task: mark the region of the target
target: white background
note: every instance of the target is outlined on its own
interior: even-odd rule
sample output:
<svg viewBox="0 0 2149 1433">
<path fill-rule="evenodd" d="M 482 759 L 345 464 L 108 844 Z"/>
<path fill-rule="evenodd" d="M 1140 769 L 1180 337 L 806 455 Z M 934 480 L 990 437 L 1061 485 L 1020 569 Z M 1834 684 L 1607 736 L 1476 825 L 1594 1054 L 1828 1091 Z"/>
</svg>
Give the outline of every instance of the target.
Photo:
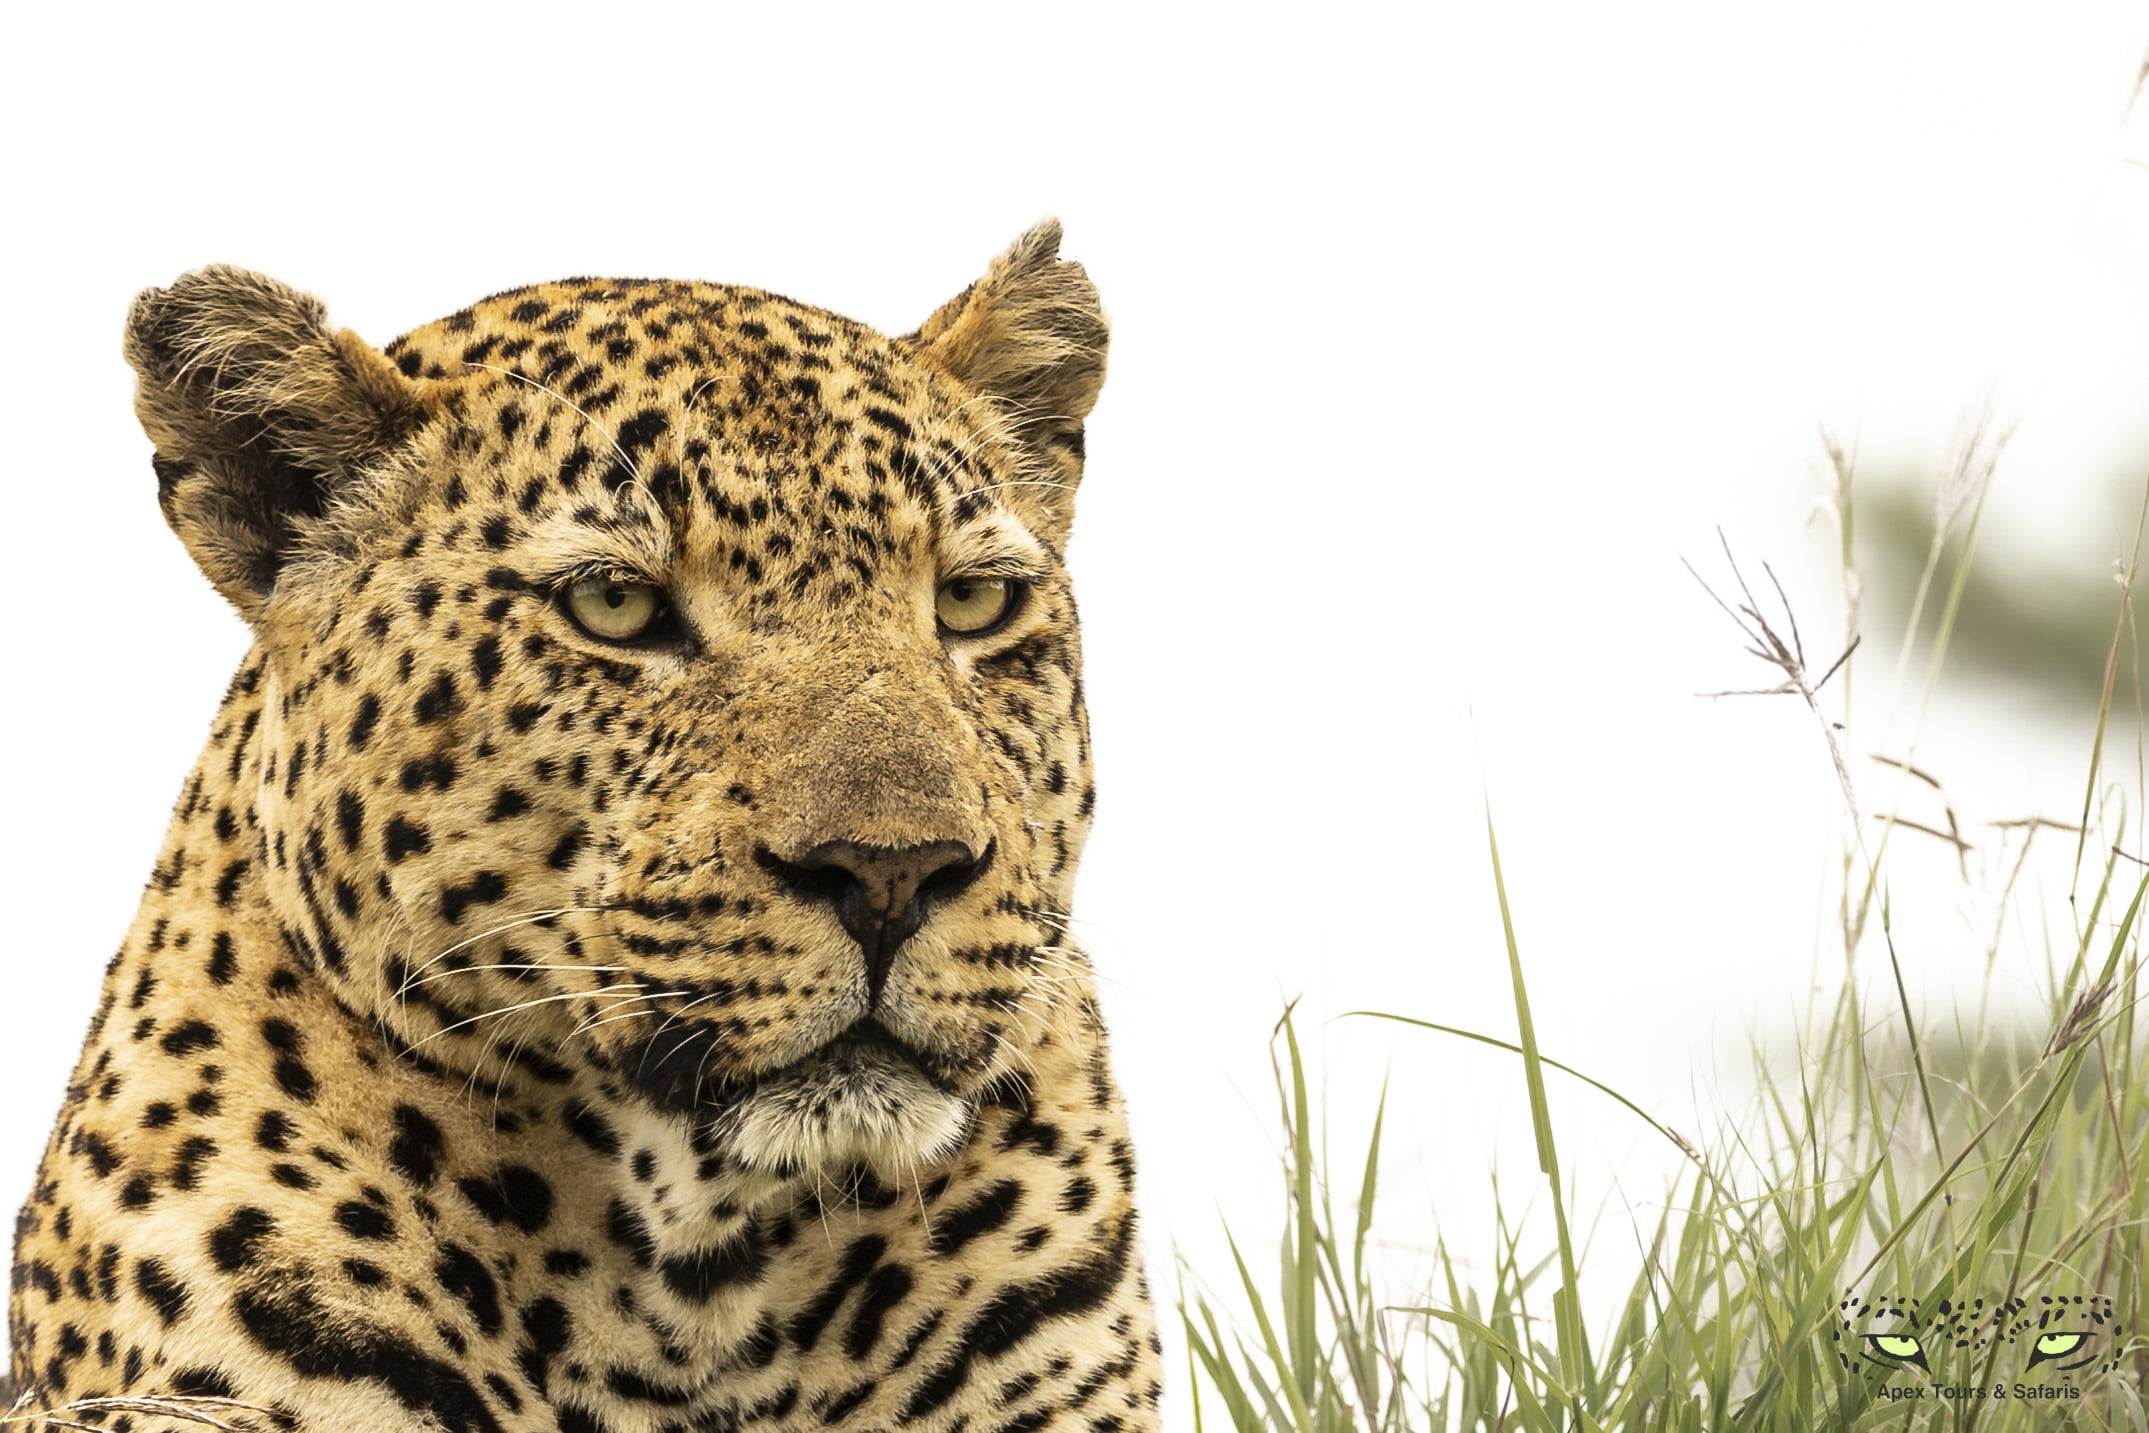
<svg viewBox="0 0 2149 1433">
<path fill-rule="evenodd" d="M 1389 1241 L 1489 1255 L 1488 1174 L 1519 1202 L 1536 1186 L 1517 1069 L 1503 1055 L 1327 1015 L 1372 1006 L 1509 1036 L 1514 1022 L 1484 843 L 1486 802 L 1497 818 L 1544 1047 L 1704 1137 L 1719 1071 L 1790 1022 L 1816 980 L 1826 860 L 1840 811 L 1815 727 L 1786 701 L 1697 702 L 1694 691 L 1765 683 L 1678 559 L 1717 573 L 1716 533 L 1783 574 L 1815 649 L 1841 641 L 1831 530 L 1812 524 L 1820 422 L 1858 440 L 1865 473 L 1930 468 L 1960 411 L 1989 380 L 2019 428 L 1995 492 L 1990 541 L 2099 571 L 2132 540 L 2107 492 L 2149 470 L 2149 141 L 2123 118 L 2149 30 L 2138 5 L 1800 4 L 1121 8 L 672 6 L 40 7 L 13 20 L 6 74 L 10 461 L 7 879 L 0 1192 L 24 1191 L 98 986 L 243 634 L 161 525 L 117 337 L 131 293 L 211 260 L 254 266 L 323 295 L 337 320 L 380 342 L 498 288 L 577 272 L 754 283 L 903 332 L 1036 218 L 1055 212 L 1104 293 L 1116 335 L 1076 540 L 1103 799 L 1076 915 L 1102 968 L 1144 1162 L 1150 1237 L 1167 1290 L 1171 1239 L 1219 1280 L 1219 1209 L 1256 1244 L 1275 1229 L 1266 1032 L 1292 995 L 1352 1119 L 1393 1062 Z M 1937 708 L 1922 754 L 1978 818 L 2078 810 L 2090 713 L 1975 694 Z M 1568 1085 L 1554 1091 L 1585 1216 L 1613 1189 L 1601 1243 L 1628 1247 L 1620 1201 L 1658 1198 L 1663 1161 L 1617 1108 Z M 1898 910 L 1897 936 L 1919 998 L 1943 1000 L 1982 969 L 1970 898 Z M 1996 971 L 2003 991 L 2031 997 L 2042 961 L 2023 942 Z"/>
</svg>

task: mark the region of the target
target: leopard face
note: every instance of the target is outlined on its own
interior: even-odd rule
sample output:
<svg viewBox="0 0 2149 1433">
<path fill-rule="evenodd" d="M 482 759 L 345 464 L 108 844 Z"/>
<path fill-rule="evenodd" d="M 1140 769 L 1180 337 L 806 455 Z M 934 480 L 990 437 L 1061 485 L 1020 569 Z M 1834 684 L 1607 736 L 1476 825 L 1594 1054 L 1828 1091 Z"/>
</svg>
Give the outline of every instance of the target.
<svg viewBox="0 0 2149 1433">
<path fill-rule="evenodd" d="M 507 294 L 391 350 L 418 375 L 458 365 L 433 419 L 375 480 L 395 494 L 393 521 L 365 513 L 271 593 L 263 743 L 276 770 L 260 815 L 271 852 L 270 887 L 324 967 L 418 1050 L 478 1070 L 508 1048 L 549 1061 L 582 1057 L 669 1109 L 704 1118 L 743 1161 L 772 1167 L 928 1160 L 959 1140 L 972 1102 L 1021 1063 L 1070 1002 L 1054 942 L 1092 799 L 1072 603 L 1059 553 L 1005 497 L 1027 470 L 1003 432 L 926 360 L 832 320 L 707 287 L 591 284 Z M 652 607 L 642 630 L 611 639 L 576 618 L 575 593 L 592 591 Z M 964 587 L 996 588 L 1006 609 L 964 633 L 937 614 Z M 596 359 L 538 340 L 563 318 L 604 337 Z"/>
</svg>

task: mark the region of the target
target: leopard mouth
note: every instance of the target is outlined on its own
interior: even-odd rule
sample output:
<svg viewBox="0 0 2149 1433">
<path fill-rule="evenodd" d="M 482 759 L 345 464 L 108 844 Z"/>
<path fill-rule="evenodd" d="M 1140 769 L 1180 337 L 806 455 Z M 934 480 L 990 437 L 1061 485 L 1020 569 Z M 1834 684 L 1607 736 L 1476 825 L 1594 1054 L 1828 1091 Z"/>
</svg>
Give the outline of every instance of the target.
<svg viewBox="0 0 2149 1433">
<path fill-rule="evenodd" d="M 975 1106 L 912 1047 L 867 1015 L 803 1059 L 746 1079 L 705 1074 L 714 1031 L 680 1028 L 622 1061 L 621 1072 L 628 1084 L 662 1110 L 691 1117 L 714 1134 L 746 1166 L 784 1175 L 862 1165 L 892 1176 L 941 1159 L 958 1148 L 970 1128 Z"/>
</svg>

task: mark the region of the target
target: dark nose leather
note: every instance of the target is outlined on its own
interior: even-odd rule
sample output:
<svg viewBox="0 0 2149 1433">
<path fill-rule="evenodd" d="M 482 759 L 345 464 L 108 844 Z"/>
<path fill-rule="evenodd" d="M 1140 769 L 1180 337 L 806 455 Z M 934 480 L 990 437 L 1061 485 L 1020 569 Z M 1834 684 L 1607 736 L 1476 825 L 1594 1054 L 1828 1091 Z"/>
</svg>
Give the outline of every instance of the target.
<svg viewBox="0 0 2149 1433">
<path fill-rule="evenodd" d="M 897 951 L 921 926 L 931 905 L 949 898 L 971 885 L 990 865 L 995 847 L 990 843 L 981 855 L 957 841 L 939 841 L 895 848 L 832 840 L 814 846 L 787 862 L 763 848 L 756 857 L 797 897 L 829 903 L 842 927 L 858 943 L 864 956 L 870 998 L 877 1003 Z"/>
</svg>

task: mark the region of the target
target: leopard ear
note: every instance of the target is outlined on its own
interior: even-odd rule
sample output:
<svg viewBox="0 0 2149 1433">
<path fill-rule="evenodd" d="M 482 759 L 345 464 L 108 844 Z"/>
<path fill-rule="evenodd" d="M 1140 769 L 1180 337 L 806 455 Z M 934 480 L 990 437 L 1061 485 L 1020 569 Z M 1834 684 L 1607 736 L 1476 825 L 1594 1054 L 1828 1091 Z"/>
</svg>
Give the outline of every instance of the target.
<svg viewBox="0 0 2149 1433">
<path fill-rule="evenodd" d="M 260 274 L 216 265 L 137 296 L 126 323 L 125 356 L 138 375 L 135 410 L 154 446 L 160 503 L 166 518 L 209 578 L 250 620 L 256 616 L 308 521 L 319 518 L 355 471 L 409 433 L 423 415 L 418 391 L 385 356 L 350 331 L 332 329 L 320 301 Z"/>
<path fill-rule="evenodd" d="M 1007 410 L 1014 434 L 1037 463 L 1036 482 L 1016 493 L 1062 538 L 1072 517 L 1073 494 L 1083 470 L 1084 422 L 1097 400 L 1105 374 L 1109 333 L 1096 290 L 1081 265 L 1057 258 L 1062 229 L 1055 219 L 1035 225 L 992 263 L 986 275 L 935 312 L 909 340 L 967 385 L 1002 402 Z"/>
</svg>

